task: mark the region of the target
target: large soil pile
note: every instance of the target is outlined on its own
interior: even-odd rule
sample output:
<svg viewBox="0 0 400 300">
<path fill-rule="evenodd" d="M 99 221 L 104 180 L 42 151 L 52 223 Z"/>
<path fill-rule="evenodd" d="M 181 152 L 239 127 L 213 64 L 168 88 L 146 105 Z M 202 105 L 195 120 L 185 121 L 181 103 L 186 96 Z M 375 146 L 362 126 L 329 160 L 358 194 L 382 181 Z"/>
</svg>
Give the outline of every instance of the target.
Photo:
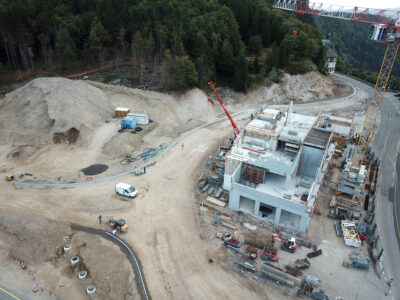
<svg viewBox="0 0 400 300">
<path fill-rule="evenodd" d="M 50 142 L 59 143 L 67 142 L 72 143 L 76 141 L 81 135 L 81 131 L 85 132 L 94 128 L 112 116 L 113 110 L 113 106 L 104 93 L 97 88 L 90 85 L 83 81 L 77 81 L 61 78 L 40 78 L 32 81 L 20 88 L 8 94 L 0 107 L 0 140 L 2 144 L 23 145 L 39 144 L 38 139 L 45 140 L 42 144 Z"/>
<path fill-rule="evenodd" d="M 335 96 L 335 91 L 336 83 L 328 76 L 324 76 L 317 72 L 311 72 L 303 75 L 293 75 L 285 74 L 283 75 L 279 84 L 273 84 L 270 88 L 266 88 L 265 100 L 277 103 L 281 103 L 290 101 L 299 102 L 303 102 L 324 100 Z"/>
</svg>

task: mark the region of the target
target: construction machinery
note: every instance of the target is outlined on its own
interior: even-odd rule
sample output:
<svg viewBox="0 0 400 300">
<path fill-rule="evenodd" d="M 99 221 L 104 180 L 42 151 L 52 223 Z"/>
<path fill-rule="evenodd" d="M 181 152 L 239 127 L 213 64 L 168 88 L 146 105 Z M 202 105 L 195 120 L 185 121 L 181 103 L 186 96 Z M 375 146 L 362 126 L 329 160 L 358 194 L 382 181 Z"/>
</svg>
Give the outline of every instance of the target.
<svg viewBox="0 0 400 300">
<path fill-rule="evenodd" d="M 225 105 L 222 101 L 217 91 L 214 86 L 212 81 L 211 80 L 208 84 L 212 89 L 221 105 L 231 123 L 233 128 L 235 137 L 237 137 L 240 133 L 240 132 L 233 119 L 232 118 Z"/>
<path fill-rule="evenodd" d="M 110 217 L 106 222 L 106 224 L 111 225 L 109 226 L 113 229 L 111 230 L 116 230 L 116 232 L 121 233 L 126 233 L 128 230 L 128 225 L 127 225 L 125 220 L 123 219 L 116 219 L 112 217 Z"/>
<path fill-rule="evenodd" d="M 13 181 L 15 179 L 14 175 L 8 174 L 5 176 L 6 181 Z"/>
<path fill-rule="evenodd" d="M 278 260 L 277 255 L 278 255 L 278 251 L 274 249 L 267 248 L 266 247 L 261 255 L 261 258 L 262 260 L 276 262 Z"/>
<path fill-rule="evenodd" d="M 281 249 L 286 251 L 289 252 L 294 253 L 298 245 L 295 237 L 289 237 L 286 239 L 282 237 L 279 233 L 274 232 L 272 235 L 273 242 L 275 240 L 279 240 L 281 243 Z"/>
<path fill-rule="evenodd" d="M 368 36 L 369 39 L 387 45 L 373 93 L 369 102 L 368 109 L 363 124 L 362 129 L 356 144 L 356 150 L 353 156 L 351 165 L 353 169 L 358 170 L 363 163 L 374 128 L 375 124 L 390 77 L 393 66 L 397 56 L 400 44 L 400 11 L 394 11 L 378 9 L 354 7 L 347 7 L 339 5 L 335 5 L 296 0 L 275 0 L 273 7 L 293 12 L 299 15 L 308 14 L 322 16 L 371 24 Z M 376 105 L 376 109 L 371 108 Z"/>
<path fill-rule="evenodd" d="M 226 246 L 228 246 L 236 248 L 240 248 L 240 246 L 241 246 L 239 242 L 236 238 L 232 237 L 232 235 L 228 233 L 226 233 L 223 238 L 224 244 Z"/>
<path fill-rule="evenodd" d="M 282 240 L 283 243 L 282 244 L 281 249 L 288 252 L 294 253 L 298 246 L 294 237 L 292 237 L 287 240 Z"/>
<path fill-rule="evenodd" d="M 258 256 L 258 250 L 255 248 L 248 246 L 247 245 L 247 250 L 249 254 L 249 259 L 254 260 L 256 260 Z"/>
</svg>

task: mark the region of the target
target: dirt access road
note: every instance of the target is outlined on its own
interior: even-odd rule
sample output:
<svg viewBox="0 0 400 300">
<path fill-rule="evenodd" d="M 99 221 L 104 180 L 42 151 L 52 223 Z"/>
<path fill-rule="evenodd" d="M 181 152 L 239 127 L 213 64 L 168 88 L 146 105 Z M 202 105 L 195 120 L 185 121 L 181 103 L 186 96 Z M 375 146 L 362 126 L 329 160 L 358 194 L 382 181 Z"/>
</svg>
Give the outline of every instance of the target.
<svg viewBox="0 0 400 300">
<path fill-rule="evenodd" d="M 140 258 L 143 266 L 143 270 L 153 299 L 228 299 L 234 295 L 238 299 L 250 298 L 255 299 L 266 299 L 266 294 L 254 285 L 243 288 L 243 284 L 250 285 L 249 280 L 241 281 L 239 276 L 221 267 L 219 259 L 222 249 L 216 253 L 210 251 L 205 237 L 199 236 L 199 227 L 196 208 L 194 204 L 195 196 L 193 183 L 198 174 L 199 166 L 209 154 L 209 150 L 218 144 L 222 138 L 231 132 L 231 128 L 227 121 L 201 130 L 184 140 L 184 148 L 178 145 L 166 156 L 153 167 L 148 168 L 148 173 L 134 180 L 140 180 L 140 185 L 148 188 L 139 190 L 143 197 L 135 200 L 135 209 L 127 211 L 122 215 L 131 223 L 130 231 L 124 238 L 132 244 Z M 208 263 L 209 258 L 214 260 L 213 264 Z M 129 177 L 122 180 L 130 181 Z M 112 188 L 113 184 L 106 183 Z"/>
<path fill-rule="evenodd" d="M 35 216 L 41 216 L 57 222 L 61 225 L 76 223 L 88 226 L 95 226 L 99 214 L 110 214 L 127 219 L 130 231 L 123 237 L 134 249 L 140 259 L 152 299 L 229 299 L 233 298 L 240 299 L 282 299 L 282 294 L 256 283 L 225 268 L 222 261 L 226 248 L 211 250 L 207 242 L 207 237 L 200 233 L 197 215 L 197 209 L 194 204 L 194 185 L 199 167 L 205 160 L 211 150 L 225 137 L 232 132 L 229 122 L 225 121 L 202 129 L 184 139 L 184 147 L 179 143 L 153 166 L 147 168 L 146 174 L 139 177 L 132 175 L 125 175 L 118 179 L 98 184 L 74 188 L 54 189 L 17 189 L 8 183 L 0 182 L 0 188 L 4 193 L 0 197 L 4 205 L 3 214 L 17 210 L 24 210 Z M 131 183 L 139 190 L 140 196 L 128 202 L 123 202 L 114 195 L 115 184 L 120 181 Z M 120 260 L 116 264 L 127 264 L 126 260 Z M 49 278 L 53 271 L 47 268 Z M 210 258 L 215 262 L 212 264 L 207 263 Z M 99 294 L 103 286 L 97 286 Z M 76 299 L 85 299 L 83 294 Z M 121 291 L 120 299 L 124 297 Z"/>
</svg>

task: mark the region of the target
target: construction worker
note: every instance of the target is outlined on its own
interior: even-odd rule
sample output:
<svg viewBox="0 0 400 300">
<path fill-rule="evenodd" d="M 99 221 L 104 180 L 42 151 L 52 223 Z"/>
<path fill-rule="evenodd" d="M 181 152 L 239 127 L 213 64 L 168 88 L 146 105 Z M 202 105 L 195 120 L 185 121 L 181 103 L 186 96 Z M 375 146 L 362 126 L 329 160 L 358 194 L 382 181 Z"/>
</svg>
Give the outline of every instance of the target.
<svg viewBox="0 0 400 300">
<path fill-rule="evenodd" d="M 100 225 L 101 225 L 102 217 L 103 216 L 99 215 L 98 220 Z"/>
<path fill-rule="evenodd" d="M 181 146 L 182 150 L 184 147 L 184 143 L 182 143 Z"/>
<path fill-rule="evenodd" d="M 386 283 L 388 287 L 387 291 L 386 291 L 385 295 L 388 296 L 391 290 L 393 282 L 393 278 L 391 278 L 391 279 L 386 282 Z"/>
<path fill-rule="evenodd" d="M 146 172 L 146 167 L 144 165 L 144 175 Z"/>
</svg>

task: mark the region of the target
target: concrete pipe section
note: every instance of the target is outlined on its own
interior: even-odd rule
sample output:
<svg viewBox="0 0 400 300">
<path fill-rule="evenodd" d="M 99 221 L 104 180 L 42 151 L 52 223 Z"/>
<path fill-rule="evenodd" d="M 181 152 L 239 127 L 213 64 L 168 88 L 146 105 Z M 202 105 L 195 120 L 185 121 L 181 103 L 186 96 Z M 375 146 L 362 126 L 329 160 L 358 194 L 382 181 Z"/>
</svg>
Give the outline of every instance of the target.
<svg viewBox="0 0 400 300">
<path fill-rule="evenodd" d="M 80 271 L 78 274 L 78 278 L 81 280 L 85 278 L 86 278 L 87 274 L 87 271 Z"/>
<path fill-rule="evenodd" d="M 128 259 L 132 266 L 135 277 L 136 284 L 140 295 L 142 300 L 151 300 L 143 273 L 142 274 L 141 265 L 139 259 L 136 255 L 133 249 L 124 241 L 112 234 L 101 230 L 96 228 L 85 227 L 80 225 L 75 224 L 71 224 L 71 229 L 85 232 L 98 235 L 103 237 L 109 240 L 113 243 L 119 246 L 123 253 L 125 253 Z"/>
<path fill-rule="evenodd" d="M 87 294 L 91 295 L 89 294 L 94 294 L 96 290 L 96 287 L 94 285 L 90 285 L 88 286 L 86 292 L 87 290 Z"/>
<path fill-rule="evenodd" d="M 63 247 L 64 253 L 66 253 L 71 249 L 71 245 L 66 245 Z"/>
<path fill-rule="evenodd" d="M 73 256 L 75 257 L 72 257 L 70 261 L 72 266 L 76 265 L 80 260 L 78 256 Z"/>
</svg>

